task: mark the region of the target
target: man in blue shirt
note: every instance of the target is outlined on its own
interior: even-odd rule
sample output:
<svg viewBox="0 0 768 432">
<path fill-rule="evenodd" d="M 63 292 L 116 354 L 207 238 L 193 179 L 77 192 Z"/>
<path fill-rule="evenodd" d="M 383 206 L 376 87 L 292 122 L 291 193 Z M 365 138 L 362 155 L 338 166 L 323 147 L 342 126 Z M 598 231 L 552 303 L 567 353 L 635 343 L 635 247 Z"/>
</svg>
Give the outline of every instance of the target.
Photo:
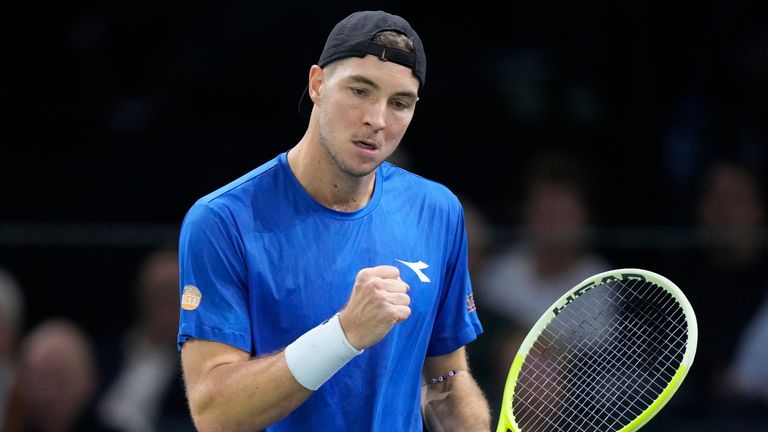
<svg viewBox="0 0 768 432">
<path fill-rule="evenodd" d="M 266 429 L 270 431 L 415 431 L 425 422 L 435 430 L 490 431 L 488 405 L 470 373 L 464 347 L 482 332 L 474 305 L 467 266 L 467 245 L 462 208 L 456 196 L 443 186 L 383 162 L 394 152 L 412 119 L 426 70 L 424 51 L 418 35 L 403 18 L 379 11 L 354 13 L 337 24 L 329 36 L 318 64 L 310 68 L 307 94 L 313 103 L 307 132 L 292 149 L 200 200 L 188 211 L 180 235 L 181 314 L 178 340 L 191 412 L 199 431 L 230 431 Z"/>
</svg>

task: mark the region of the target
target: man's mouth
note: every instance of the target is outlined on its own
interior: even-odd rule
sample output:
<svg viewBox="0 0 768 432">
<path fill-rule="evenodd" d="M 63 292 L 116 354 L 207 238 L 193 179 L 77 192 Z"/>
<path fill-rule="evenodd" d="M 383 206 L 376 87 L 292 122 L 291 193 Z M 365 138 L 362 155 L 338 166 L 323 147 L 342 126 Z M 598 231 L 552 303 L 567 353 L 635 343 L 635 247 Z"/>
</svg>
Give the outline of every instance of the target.
<svg viewBox="0 0 768 432">
<path fill-rule="evenodd" d="M 354 143 L 358 146 L 368 150 L 374 150 L 378 148 L 378 146 L 375 142 L 367 140 L 355 140 Z"/>
</svg>

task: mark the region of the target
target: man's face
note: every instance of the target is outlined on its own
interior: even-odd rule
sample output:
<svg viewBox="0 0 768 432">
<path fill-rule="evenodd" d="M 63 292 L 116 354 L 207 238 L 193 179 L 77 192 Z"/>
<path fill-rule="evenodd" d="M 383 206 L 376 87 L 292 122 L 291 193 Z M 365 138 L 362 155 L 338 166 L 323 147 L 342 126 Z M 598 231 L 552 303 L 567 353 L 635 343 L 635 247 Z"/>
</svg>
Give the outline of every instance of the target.
<svg viewBox="0 0 768 432">
<path fill-rule="evenodd" d="M 361 178 L 374 171 L 398 146 L 414 114 L 419 83 L 409 68 L 368 55 L 363 58 L 347 58 L 328 66 L 322 73 L 323 78 L 316 101 L 320 139 L 332 163 L 345 174 Z"/>
</svg>

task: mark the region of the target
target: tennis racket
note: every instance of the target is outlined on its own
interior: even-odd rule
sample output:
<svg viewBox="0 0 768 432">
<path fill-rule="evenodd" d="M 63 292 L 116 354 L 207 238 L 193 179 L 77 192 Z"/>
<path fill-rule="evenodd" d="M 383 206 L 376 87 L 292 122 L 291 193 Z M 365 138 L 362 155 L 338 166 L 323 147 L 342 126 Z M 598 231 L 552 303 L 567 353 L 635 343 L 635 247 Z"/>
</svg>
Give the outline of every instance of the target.
<svg viewBox="0 0 768 432">
<path fill-rule="evenodd" d="M 693 361 L 697 344 L 697 322 L 693 309 L 680 289 L 668 279 L 650 271 L 638 269 L 617 269 L 592 276 L 566 293 L 538 320 L 523 342 L 511 366 L 506 383 L 497 432 L 537 432 L 566 431 L 573 432 L 636 431 L 648 422 L 669 400 L 682 383 Z"/>
</svg>

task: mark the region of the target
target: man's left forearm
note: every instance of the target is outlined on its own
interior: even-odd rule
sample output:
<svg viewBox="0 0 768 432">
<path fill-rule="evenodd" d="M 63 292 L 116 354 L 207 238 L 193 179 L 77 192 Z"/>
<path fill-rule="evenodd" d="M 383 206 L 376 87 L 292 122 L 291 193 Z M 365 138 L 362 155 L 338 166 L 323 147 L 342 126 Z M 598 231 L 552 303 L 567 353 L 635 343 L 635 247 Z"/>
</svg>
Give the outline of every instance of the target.
<svg viewBox="0 0 768 432">
<path fill-rule="evenodd" d="M 455 375 L 447 376 L 442 380 L 434 383 L 427 382 L 423 388 L 422 406 L 425 422 L 430 432 L 485 432 L 490 431 L 490 413 L 487 401 L 481 390 L 472 376 L 468 371 L 458 371 Z"/>
</svg>

